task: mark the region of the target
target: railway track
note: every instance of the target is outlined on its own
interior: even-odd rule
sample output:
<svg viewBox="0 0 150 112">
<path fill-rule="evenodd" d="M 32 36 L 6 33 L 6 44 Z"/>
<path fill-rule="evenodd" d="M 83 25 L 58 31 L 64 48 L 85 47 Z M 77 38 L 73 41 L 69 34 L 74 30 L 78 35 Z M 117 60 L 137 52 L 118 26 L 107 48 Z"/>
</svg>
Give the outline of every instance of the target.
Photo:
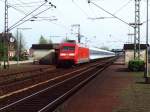
<svg viewBox="0 0 150 112">
<path fill-rule="evenodd" d="M 79 66 L 79 67 L 67 69 L 68 70 L 64 69 L 60 69 L 48 68 L 43 68 L 32 70 L 27 71 L 23 72 L 19 72 L 11 74 L 3 75 L 5 76 L 0 76 L 1 81 L 0 82 L 0 96 L 3 96 L 3 95 L 8 96 L 5 94 L 8 94 L 15 91 L 20 90 L 20 92 L 22 88 L 23 90 L 27 90 L 23 88 L 25 88 L 33 85 L 34 88 L 34 85 L 40 85 L 37 83 L 41 83 L 49 80 L 50 79 L 54 78 L 55 77 L 62 76 L 62 75 L 70 72 L 74 69 L 80 68 L 82 66 Z M 104 60 L 103 60 L 104 62 L 106 61 Z M 2 79 L 3 77 L 3 81 Z M 1 100 L 1 97 L 0 98 Z"/>
<path fill-rule="evenodd" d="M 46 74 L 50 72 L 53 73 L 57 72 L 56 71 L 56 69 L 52 68 L 45 68 L 43 69 L 37 69 L 23 72 L 15 73 L 16 74 L 1 75 L 0 78 L 0 96 L 2 95 L 18 89 L 31 85 L 37 83 L 38 80 L 34 82 L 33 81 L 34 79 L 38 77 L 39 79 L 42 74 L 44 78 L 45 73 Z M 32 81 L 33 83 L 30 82 Z"/>
<path fill-rule="evenodd" d="M 11 103 L 1 106 L 0 111 L 1 112 L 8 112 L 12 111 L 17 112 L 45 112 L 49 111 L 49 112 L 53 110 L 61 103 L 67 98 L 71 95 L 86 83 L 94 77 L 105 68 L 111 64 L 114 60 L 115 59 L 112 59 L 104 63 L 96 63 L 91 65 L 64 75 L 50 80 L 54 83 L 49 83 L 46 88 L 39 91 L 21 99 Z"/>
<path fill-rule="evenodd" d="M 15 72 L 11 73 L 3 74 L 0 75 L 0 86 L 5 84 L 19 80 L 27 77 L 32 76 L 32 73 L 34 75 L 36 73 L 45 71 L 49 70 L 53 70 L 55 68 L 51 68 L 48 67 L 44 68 L 39 68 L 28 70 Z"/>
</svg>

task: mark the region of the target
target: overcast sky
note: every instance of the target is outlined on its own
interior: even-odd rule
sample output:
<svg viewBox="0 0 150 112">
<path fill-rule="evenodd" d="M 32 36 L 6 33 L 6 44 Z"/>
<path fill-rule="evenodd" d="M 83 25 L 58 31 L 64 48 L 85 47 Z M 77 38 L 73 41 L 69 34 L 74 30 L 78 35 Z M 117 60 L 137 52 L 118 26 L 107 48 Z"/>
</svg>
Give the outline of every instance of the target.
<svg viewBox="0 0 150 112">
<path fill-rule="evenodd" d="M 133 28 L 118 20 L 114 18 L 97 19 L 95 20 L 89 18 L 109 17 L 113 17 L 92 4 L 88 4 L 86 0 L 48 0 L 52 3 L 58 8 L 51 8 L 37 17 L 49 17 L 47 18 L 55 21 L 45 20 L 40 20 L 43 18 L 38 18 L 37 21 L 32 22 L 28 21 L 21 25 L 11 30 L 11 32 L 15 33 L 17 28 L 33 28 L 29 30 L 21 30 L 24 36 L 24 39 L 26 43 L 26 48 L 30 48 L 32 44 L 37 44 L 41 34 L 48 39 L 50 39 L 54 42 L 61 42 L 66 36 L 70 39 L 77 39 L 76 34 L 78 29 L 74 28 L 71 28 L 71 25 L 76 24 L 80 24 L 81 34 L 83 36 L 81 42 L 93 46 L 99 47 L 106 46 L 110 48 L 121 48 L 125 42 L 131 41 L 131 37 L 128 37 L 128 33 L 133 33 Z M 134 22 L 134 0 L 91 0 L 96 4 L 125 21 L 125 22 L 130 23 Z M 44 0 L 8 0 L 10 6 L 9 9 L 9 27 L 11 26 L 27 14 L 32 11 L 40 5 L 44 3 Z M 0 18 L 0 29 L 2 33 L 4 29 L 4 0 L 0 0 L 0 11 L 1 9 Z M 141 22 L 146 21 L 146 0 L 141 0 Z M 141 25 L 141 41 L 145 43 L 146 24 Z M 49 7 L 47 3 L 38 10 L 28 17 L 29 18 L 33 16 L 39 12 L 44 10 Z"/>
</svg>

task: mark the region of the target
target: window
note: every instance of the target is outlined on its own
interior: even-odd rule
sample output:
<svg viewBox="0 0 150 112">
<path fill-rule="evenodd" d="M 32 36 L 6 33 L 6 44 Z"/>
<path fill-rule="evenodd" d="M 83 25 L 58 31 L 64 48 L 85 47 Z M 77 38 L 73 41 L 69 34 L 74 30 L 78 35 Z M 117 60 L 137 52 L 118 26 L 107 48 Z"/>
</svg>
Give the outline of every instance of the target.
<svg viewBox="0 0 150 112">
<path fill-rule="evenodd" d="M 64 51 L 71 50 L 75 50 L 75 47 L 73 46 L 63 46 L 62 50 L 66 50 Z"/>
</svg>

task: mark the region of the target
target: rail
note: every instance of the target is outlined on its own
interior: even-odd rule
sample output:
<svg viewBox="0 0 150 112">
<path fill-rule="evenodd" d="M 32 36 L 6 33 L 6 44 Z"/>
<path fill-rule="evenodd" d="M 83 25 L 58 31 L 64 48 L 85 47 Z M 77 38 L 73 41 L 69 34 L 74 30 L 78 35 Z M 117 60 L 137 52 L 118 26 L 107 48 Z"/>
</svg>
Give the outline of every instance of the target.
<svg viewBox="0 0 150 112">
<path fill-rule="evenodd" d="M 93 65 L 81 70 L 81 72 L 76 72 L 78 73 L 77 75 L 75 71 L 72 76 L 73 77 L 66 78 L 61 81 L 58 82 L 42 90 L 24 98 L 15 102 L 0 108 L 0 112 L 6 111 L 5 112 L 9 111 L 22 112 L 45 112 L 54 110 L 55 108 L 67 98 L 81 87 L 93 78 L 95 77 L 103 70 L 112 63 L 115 59 L 114 57 L 110 62 L 110 60 L 104 64 L 97 64 Z M 50 93 L 52 94 L 49 94 Z M 33 108 L 34 107 L 36 108 Z"/>
</svg>

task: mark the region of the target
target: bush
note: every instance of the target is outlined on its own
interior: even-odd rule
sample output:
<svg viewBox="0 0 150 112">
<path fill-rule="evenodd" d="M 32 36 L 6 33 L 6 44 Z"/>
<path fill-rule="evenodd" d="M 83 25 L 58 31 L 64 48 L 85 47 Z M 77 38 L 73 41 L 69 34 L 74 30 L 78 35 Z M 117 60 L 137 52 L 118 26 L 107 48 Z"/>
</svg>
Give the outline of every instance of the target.
<svg viewBox="0 0 150 112">
<path fill-rule="evenodd" d="M 132 60 L 130 61 L 129 61 L 128 65 L 128 69 L 132 71 L 144 71 L 145 65 L 144 61 L 140 60 Z"/>
</svg>

